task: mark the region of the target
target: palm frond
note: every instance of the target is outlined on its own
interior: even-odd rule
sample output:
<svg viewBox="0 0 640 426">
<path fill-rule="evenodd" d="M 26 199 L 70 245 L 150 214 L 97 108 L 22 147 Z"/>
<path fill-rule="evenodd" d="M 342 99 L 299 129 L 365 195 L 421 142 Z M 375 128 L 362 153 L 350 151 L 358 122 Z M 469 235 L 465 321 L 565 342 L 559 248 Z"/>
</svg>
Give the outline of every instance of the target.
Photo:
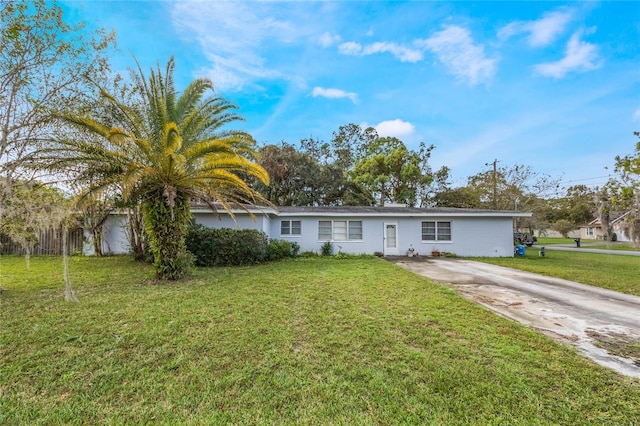
<svg viewBox="0 0 640 426">
<path fill-rule="evenodd" d="M 73 171 L 73 175 L 85 186 L 78 199 L 87 201 L 107 190 L 120 192 L 125 200 L 139 202 L 152 200 L 163 194 L 166 199 L 198 199 L 210 203 L 216 202 L 231 212 L 231 206 L 268 202 L 247 184 L 246 177 L 253 177 L 266 184 L 270 181 L 266 170 L 255 162 L 255 141 L 248 133 L 237 130 L 224 130 L 226 125 L 244 120 L 237 112 L 237 106 L 213 93 L 213 83 L 207 79 L 196 79 L 178 96 L 174 79 L 175 61 L 171 57 L 163 70 L 160 66 L 152 67 L 146 76 L 136 59 L 137 72 L 132 75 L 134 87 L 129 93 L 136 93 L 134 98 L 116 96 L 104 89 L 99 91 L 103 104 L 99 112 L 93 115 L 71 114 L 59 118 L 95 136 L 88 138 L 71 136 L 60 140 L 37 153 L 51 169 Z"/>
<path fill-rule="evenodd" d="M 216 139 L 211 140 L 207 140 L 199 142 L 196 144 L 191 146 L 183 151 L 183 153 L 189 163 L 200 162 L 200 160 L 210 155 L 216 155 L 221 154 L 230 155 L 235 154 L 235 150 L 227 142 Z"/>
</svg>

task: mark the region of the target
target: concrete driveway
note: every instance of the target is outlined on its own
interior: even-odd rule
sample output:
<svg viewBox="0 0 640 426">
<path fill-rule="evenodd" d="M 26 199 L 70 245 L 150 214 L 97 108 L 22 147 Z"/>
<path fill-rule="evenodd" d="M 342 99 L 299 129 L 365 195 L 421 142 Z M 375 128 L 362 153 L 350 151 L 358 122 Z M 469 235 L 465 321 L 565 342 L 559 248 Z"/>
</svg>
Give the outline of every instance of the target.
<svg viewBox="0 0 640 426">
<path fill-rule="evenodd" d="M 569 281 L 464 259 L 442 258 L 414 258 L 398 257 L 390 260 L 402 267 L 437 282 L 449 284 L 461 295 L 486 307 L 506 317 L 538 330 L 557 340 L 575 345 L 580 353 L 601 365 L 611 368 L 626 376 L 640 378 L 640 359 L 631 355 L 627 358 L 610 354 L 603 347 L 613 349 L 623 354 L 630 349 L 637 355 L 640 342 L 640 297 L 630 295 Z"/>
</svg>

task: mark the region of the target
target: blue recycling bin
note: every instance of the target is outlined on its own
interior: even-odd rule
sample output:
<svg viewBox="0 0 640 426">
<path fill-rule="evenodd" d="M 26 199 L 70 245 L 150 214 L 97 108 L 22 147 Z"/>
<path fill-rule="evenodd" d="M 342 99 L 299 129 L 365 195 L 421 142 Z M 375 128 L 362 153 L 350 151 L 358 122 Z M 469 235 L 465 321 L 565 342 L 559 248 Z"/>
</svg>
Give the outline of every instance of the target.
<svg viewBox="0 0 640 426">
<path fill-rule="evenodd" d="M 517 245 L 515 251 L 516 255 L 520 256 L 524 256 L 525 254 L 525 246 L 523 245 Z"/>
</svg>

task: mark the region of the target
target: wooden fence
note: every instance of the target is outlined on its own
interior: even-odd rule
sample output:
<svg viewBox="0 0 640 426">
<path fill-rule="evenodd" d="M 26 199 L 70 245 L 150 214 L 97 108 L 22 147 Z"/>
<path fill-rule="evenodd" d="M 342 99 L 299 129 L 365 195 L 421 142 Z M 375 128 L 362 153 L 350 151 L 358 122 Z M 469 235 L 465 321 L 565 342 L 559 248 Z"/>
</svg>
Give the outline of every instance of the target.
<svg viewBox="0 0 640 426">
<path fill-rule="evenodd" d="M 50 230 L 40 232 L 39 241 L 33 249 L 32 255 L 62 255 L 62 239 L 61 230 L 48 229 Z M 83 248 L 83 228 L 69 229 L 68 240 L 68 254 L 82 252 Z M 0 234 L 0 255 L 6 255 L 10 254 L 21 255 L 25 255 L 25 250 L 18 244 L 14 242 L 5 235 Z"/>
</svg>

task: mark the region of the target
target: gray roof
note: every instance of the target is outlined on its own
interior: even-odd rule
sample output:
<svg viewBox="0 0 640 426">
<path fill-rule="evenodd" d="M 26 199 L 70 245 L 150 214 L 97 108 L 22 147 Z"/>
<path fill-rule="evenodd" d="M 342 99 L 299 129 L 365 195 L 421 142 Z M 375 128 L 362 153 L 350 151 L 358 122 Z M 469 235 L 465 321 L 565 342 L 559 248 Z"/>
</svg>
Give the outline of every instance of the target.
<svg viewBox="0 0 640 426">
<path fill-rule="evenodd" d="M 515 213 L 512 211 L 500 211 L 484 209 L 445 208 L 423 208 L 395 206 L 387 206 L 383 207 L 379 206 L 285 206 L 277 208 L 280 213 L 346 213 L 361 214 L 365 213 L 370 214 L 423 214 L 427 213 L 434 214 L 469 213 Z"/>
<path fill-rule="evenodd" d="M 328 206 L 296 207 L 285 206 L 277 208 L 280 216 L 378 216 L 402 216 L 406 217 L 417 216 L 423 217 L 428 216 L 468 216 L 485 217 L 489 216 L 498 217 L 530 217 L 531 213 L 527 212 L 505 211 L 482 209 L 442 208 L 423 208 L 392 206 Z"/>
<path fill-rule="evenodd" d="M 476 209 L 452 208 L 425 208 L 393 206 L 282 206 L 273 208 L 269 207 L 247 206 L 247 210 L 255 214 L 272 214 L 276 216 L 376 216 L 471 216 L 518 217 L 530 217 L 532 213 L 526 212 L 522 212 L 502 210 Z M 198 205 L 194 205 L 192 210 L 206 211 L 210 211 L 209 206 Z M 245 210 L 233 208 L 233 213 L 238 214 L 242 214 Z M 219 206 L 218 213 L 224 213 L 224 209 Z"/>
</svg>

